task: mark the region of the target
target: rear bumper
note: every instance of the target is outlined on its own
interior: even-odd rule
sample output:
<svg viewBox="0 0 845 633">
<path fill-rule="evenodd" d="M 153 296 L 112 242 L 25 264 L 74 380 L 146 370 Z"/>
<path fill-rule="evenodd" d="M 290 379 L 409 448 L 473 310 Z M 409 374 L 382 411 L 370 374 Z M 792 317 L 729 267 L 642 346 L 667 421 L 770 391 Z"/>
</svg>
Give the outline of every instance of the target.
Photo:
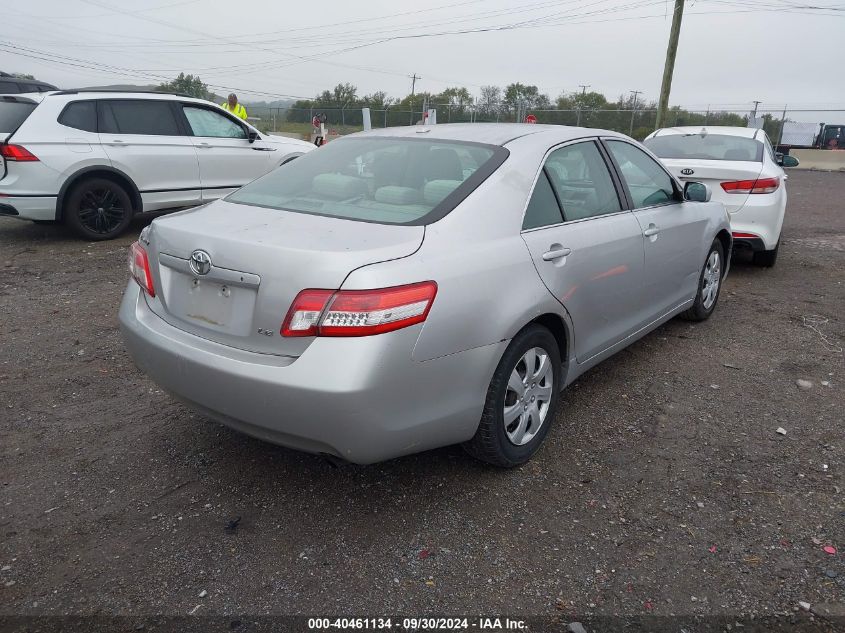
<svg viewBox="0 0 845 633">
<path fill-rule="evenodd" d="M 56 216 L 57 196 L 26 196 L 0 195 L 0 216 L 7 217 L 15 217 L 20 219 L 53 221 L 57 219 Z"/>
<path fill-rule="evenodd" d="M 746 237 L 734 236 L 737 248 L 752 247 L 756 250 L 773 250 L 779 241 L 785 214 L 785 207 L 780 196 L 764 194 L 749 195 L 744 205 L 738 210 L 730 214 L 731 227 L 732 233 L 747 234 L 754 237 Z"/>
<path fill-rule="evenodd" d="M 507 341 L 423 362 L 415 362 L 410 358 L 420 325 L 373 337 L 316 339 L 298 359 L 243 351 L 203 339 L 174 328 L 149 310 L 137 284 L 130 282 L 120 307 L 120 325 L 126 345 L 137 366 L 168 392 L 203 414 L 237 430 L 274 443 L 309 452 L 328 453 L 356 463 L 370 463 L 471 439 L 479 422 L 489 381 Z"/>
</svg>

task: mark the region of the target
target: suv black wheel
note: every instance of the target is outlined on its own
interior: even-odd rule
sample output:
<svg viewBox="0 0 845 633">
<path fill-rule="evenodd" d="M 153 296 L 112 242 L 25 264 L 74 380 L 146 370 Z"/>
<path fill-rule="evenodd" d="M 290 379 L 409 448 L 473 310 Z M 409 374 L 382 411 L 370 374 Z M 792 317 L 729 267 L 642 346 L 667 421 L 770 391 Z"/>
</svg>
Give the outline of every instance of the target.
<svg viewBox="0 0 845 633">
<path fill-rule="evenodd" d="M 131 200 L 125 189 L 114 181 L 104 178 L 89 178 L 75 185 L 65 199 L 64 210 L 64 221 L 82 238 L 95 241 L 113 239 L 122 233 L 127 227 L 132 219 L 133 211 Z"/>
<path fill-rule="evenodd" d="M 512 340 L 499 363 L 490 384 L 480 423 L 474 437 L 463 445 L 466 451 L 478 459 L 500 467 L 513 467 L 528 461 L 541 445 L 555 416 L 562 377 L 560 354 L 556 339 L 547 328 L 534 324 L 525 328 Z"/>
</svg>

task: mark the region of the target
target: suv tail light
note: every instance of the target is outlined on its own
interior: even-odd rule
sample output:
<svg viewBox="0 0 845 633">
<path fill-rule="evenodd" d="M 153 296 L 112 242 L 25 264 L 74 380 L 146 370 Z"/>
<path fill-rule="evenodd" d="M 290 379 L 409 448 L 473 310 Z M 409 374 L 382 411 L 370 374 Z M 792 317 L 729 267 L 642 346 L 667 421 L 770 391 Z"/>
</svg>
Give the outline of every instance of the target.
<svg viewBox="0 0 845 633">
<path fill-rule="evenodd" d="M 6 161 L 29 162 L 39 162 L 38 158 L 28 150 L 22 146 L 18 145 L 10 145 L 2 144 L 0 147 L 0 154 Z"/>
<path fill-rule="evenodd" d="M 426 320 L 437 291 L 437 285 L 433 280 L 408 285 L 372 290 L 348 290 L 338 291 L 319 289 L 309 289 L 301 291 L 294 300 L 282 325 L 281 334 L 287 337 L 319 336 L 328 337 L 352 337 L 373 335 L 398 330 Z"/>
<path fill-rule="evenodd" d="M 749 194 L 760 194 L 771 193 L 777 190 L 779 186 L 779 178 L 775 178 L 722 182 L 721 186 L 726 193 Z"/>
<path fill-rule="evenodd" d="M 151 297 L 156 297 L 147 254 L 139 242 L 135 241 L 130 247 L 128 255 L 128 264 L 130 273 L 132 277 Z"/>
</svg>

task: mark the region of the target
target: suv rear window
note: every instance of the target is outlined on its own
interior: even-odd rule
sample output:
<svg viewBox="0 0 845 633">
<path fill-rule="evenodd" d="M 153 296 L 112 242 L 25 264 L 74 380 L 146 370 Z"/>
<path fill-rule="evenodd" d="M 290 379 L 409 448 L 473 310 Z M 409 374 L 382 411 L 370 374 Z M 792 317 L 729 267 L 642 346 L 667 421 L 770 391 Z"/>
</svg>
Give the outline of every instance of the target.
<svg viewBox="0 0 845 633">
<path fill-rule="evenodd" d="M 750 138 L 720 134 L 695 134 L 674 134 L 654 137 L 646 140 L 642 143 L 660 158 L 747 161 L 762 162 L 763 150 L 763 143 Z"/>
<path fill-rule="evenodd" d="M 11 98 L 7 99 L 0 98 L 0 133 L 8 134 L 14 132 L 26 119 L 35 108 L 37 104 L 30 101 L 19 101 Z"/>
<path fill-rule="evenodd" d="M 124 134 L 155 135 L 177 136 L 181 133 L 169 101 L 150 100 L 104 100 L 100 102 L 102 109 L 100 120 L 100 132 Z"/>
<path fill-rule="evenodd" d="M 97 132 L 97 114 L 96 101 L 89 100 L 73 102 L 66 106 L 58 118 L 58 123 L 68 127 L 90 132 Z"/>
<path fill-rule="evenodd" d="M 415 139 L 363 137 L 337 140 L 282 166 L 226 197 L 231 202 L 296 212 L 387 224 L 427 224 L 443 217 L 490 175 L 507 158 L 508 150 L 497 146 L 460 142 Z"/>
</svg>

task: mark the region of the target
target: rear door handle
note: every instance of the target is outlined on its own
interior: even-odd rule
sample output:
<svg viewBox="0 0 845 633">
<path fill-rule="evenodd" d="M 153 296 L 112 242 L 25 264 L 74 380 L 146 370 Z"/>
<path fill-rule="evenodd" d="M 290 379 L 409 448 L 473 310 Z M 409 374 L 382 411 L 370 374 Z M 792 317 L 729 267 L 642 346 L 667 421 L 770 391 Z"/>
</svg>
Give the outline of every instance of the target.
<svg viewBox="0 0 845 633">
<path fill-rule="evenodd" d="M 109 142 L 110 145 L 119 146 L 123 146 L 128 144 L 126 142 L 122 140 L 115 139 Z"/>
<path fill-rule="evenodd" d="M 650 237 L 658 235 L 660 233 L 660 229 L 656 226 L 651 224 L 648 228 L 643 231 L 643 236 Z"/>
<path fill-rule="evenodd" d="M 551 261 L 565 257 L 571 254 L 571 248 L 556 248 L 545 252 L 542 256 L 543 261 Z"/>
<path fill-rule="evenodd" d="M 197 147 L 207 149 L 212 147 L 209 143 L 205 142 L 201 142 L 197 144 Z"/>
</svg>

